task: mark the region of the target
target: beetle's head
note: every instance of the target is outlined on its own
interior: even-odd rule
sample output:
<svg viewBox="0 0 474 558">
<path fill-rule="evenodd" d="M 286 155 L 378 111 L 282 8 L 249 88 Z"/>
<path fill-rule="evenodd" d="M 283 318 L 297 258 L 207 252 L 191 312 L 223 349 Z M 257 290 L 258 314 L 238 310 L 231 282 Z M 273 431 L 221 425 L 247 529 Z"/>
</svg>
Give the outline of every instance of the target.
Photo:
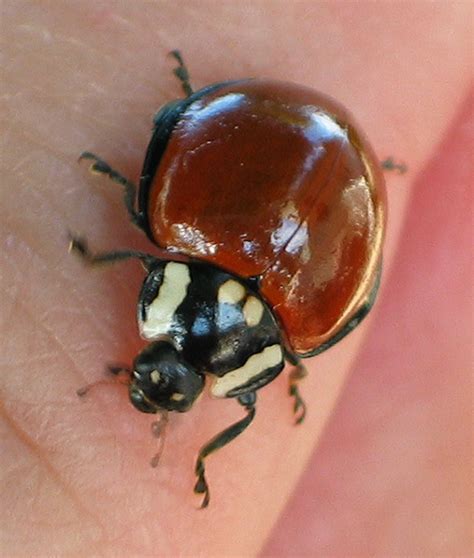
<svg viewBox="0 0 474 558">
<path fill-rule="evenodd" d="M 196 369 L 184 360 L 181 354 L 171 343 L 164 341 L 156 341 L 147 346 L 135 359 L 131 381 L 129 388 L 129 396 L 132 403 L 138 410 L 148 413 L 155 413 L 162 410 L 185 412 L 189 409 L 201 392 L 204 386 L 204 376 L 197 373 Z"/>
</svg>

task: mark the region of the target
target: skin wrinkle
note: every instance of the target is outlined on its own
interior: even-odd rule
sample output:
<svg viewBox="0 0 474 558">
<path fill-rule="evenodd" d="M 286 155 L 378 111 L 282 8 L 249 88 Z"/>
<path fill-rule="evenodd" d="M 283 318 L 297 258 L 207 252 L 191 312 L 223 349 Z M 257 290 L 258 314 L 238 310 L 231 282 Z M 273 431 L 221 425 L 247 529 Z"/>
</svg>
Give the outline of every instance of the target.
<svg viewBox="0 0 474 558">
<path fill-rule="evenodd" d="M 64 159 L 61 158 L 61 153 L 58 153 L 55 149 L 48 146 L 47 144 L 41 143 L 34 138 L 36 137 L 29 133 L 23 128 L 19 130 L 17 128 L 14 133 L 14 134 L 18 136 L 23 140 L 28 140 L 28 142 L 24 141 L 24 143 L 28 143 L 36 147 L 43 153 L 43 152 L 47 153 L 51 155 L 51 158 L 54 154 L 54 160 L 63 162 L 66 166 L 72 166 L 69 159 L 64 153 Z M 18 121 L 12 122 L 12 129 L 15 124 L 21 121 L 17 120 Z M 30 160 L 34 161 L 33 154 L 30 159 L 25 158 L 25 160 Z"/>
<path fill-rule="evenodd" d="M 107 338 L 110 331 L 104 323 L 103 317 L 92 311 L 88 304 L 81 306 L 81 308 L 86 311 L 86 315 L 91 318 L 89 322 L 89 327 L 91 324 L 95 327 L 98 337 Z M 68 291 L 74 295 L 78 292 L 77 285 L 77 281 L 73 281 L 69 276 L 65 274 L 65 270 L 61 266 L 58 270 L 57 268 L 52 272 L 49 267 L 45 266 L 42 262 L 41 258 L 38 254 L 37 264 L 41 267 L 43 272 L 47 272 L 48 275 L 52 275 L 56 280 L 56 273 L 60 273 L 62 278 L 70 284 Z M 43 323 L 38 324 L 46 330 L 49 334 L 53 335 L 53 330 L 49 328 Z M 22 240 L 30 248 L 30 252 L 35 250 L 23 237 Z M 112 334 L 108 340 L 113 342 L 116 338 Z M 8 263 L 11 265 L 15 262 L 15 259 L 10 259 Z M 24 274 L 18 271 L 17 276 L 23 276 Z M 61 348 L 66 352 L 65 346 L 61 344 Z M 25 310 L 29 310 L 25 305 Z M 18 233 L 16 236 L 21 237 Z M 77 298 L 80 299 L 79 295 Z"/>
<path fill-rule="evenodd" d="M 16 163 L 11 167 L 10 167 L 12 174 L 17 176 L 22 179 L 24 179 L 24 175 L 22 172 L 22 167 L 27 165 L 26 164 L 34 161 L 34 156 L 30 153 L 26 153 L 23 157 L 18 159 Z M 9 214 L 5 214 L 5 218 L 8 218 Z"/>
<path fill-rule="evenodd" d="M 72 365 L 68 370 L 72 369 L 72 370 L 76 369 L 76 377 L 77 375 L 81 376 L 80 370 L 77 367 L 74 361 L 69 355 L 66 349 L 59 339 L 55 337 L 49 329 L 40 322 L 36 324 L 45 331 L 51 339 L 51 340 L 57 344 L 61 352 Z M 109 416 L 110 420 L 105 422 L 109 425 L 113 425 L 113 417 L 112 412 L 106 405 L 106 411 Z M 53 400 L 46 403 L 49 404 L 53 402 L 57 408 L 57 402 Z M 25 306 L 23 311 L 29 313 L 28 309 L 29 308 Z M 16 403 L 18 400 L 12 399 L 11 400 L 12 403 Z M 114 434 L 113 429 L 110 429 L 110 434 Z M 67 404 L 65 404 L 66 409 Z M 51 353 L 54 354 L 54 351 Z M 79 399 L 76 400 L 79 402 Z"/>
<path fill-rule="evenodd" d="M 46 332 L 50 341 L 54 342 L 59 348 L 66 359 L 72 365 L 68 370 L 72 369 L 76 369 L 76 375 L 81 376 L 80 372 L 71 356 L 70 356 L 67 348 L 54 333 L 54 330 L 47 327 L 44 323 L 40 321 L 36 322 L 33 318 L 30 322 L 35 323 L 36 327 L 41 329 Z M 23 313 L 29 315 L 32 319 L 33 316 L 26 305 L 23 303 L 20 304 L 23 306 Z M 51 354 L 55 354 L 54 350 L 51 350 Z"/>
<path fill-rule="evenodd" d="M 47 470 L 51 477 L 70 499 L 74 501 L 80 510 L 85 513 L 85 517 L 88 517 L 96 521 L 96 525 L 100 527 L 101 536 L 95 543 L 99 546 L 105 539 L 109 543 L 113 541 L 110 537 L 110 529 L 108 529 L 100 521 L 100 516 L 91 512 L 87 506 L 79 496 L 79 493 L 69 486 L 46 457 L 50 448 L 43 452 L 40 445 L 34 442 L 32 437 L 16 423 L 2 405 L 0 408 L 0 414 L 11 428 L 15 435 L 37 456 L 39 460 L 45 462 Z M 106 436 L 107 441 L 111 439 L 115 440 L 115 434 L 113 426 L 114 420 L 113 412 L 111 406 L 101 406 L 100 414 L 103 416 L 102 425 L 107 424 L 108 433 Z M 68 355 L 66 350 L 59 340 L 53 336 L 52 340 L 58 343 L 62 352 L 75 368 L 74 363 Z M 48 333 L 51 334 L 50 330 L 44 326 L 41 322 L 36 323 Z M 96 490 L 98 494 L 103 492 L 98 488 Z M 98 442 L 97 432 L 94 439 Z M 104 415 L 108 416 L 108 420 L 104 420 Z M 16 401 L 11 399 L 12 404 Z M 28 311 L 27 306 L 24 310 Z"/>
<path fill-rule="evenodd" d="M 104 132 L 108 129 L 110 138 L 112 135 L 119 136 L 123 133 L 124 122 L 118 117 L 115 119 L 102 118 L 100 113 L 91 113 L 87 107 L 82 108 L 81 104 L 88 102 L 91 97 L 95 97 L 97 94 L 95 87 L 93 92 L 85 94 L 81 99 L 74 101 L 74 108 L 73 115 L 78 116 L 83 115 L 87 117 L 87 121 L 91 127 L 100 129 Z M 23 89 L 28 90 L 29 97 L 33 102 L 40 103 L 38 98 L 47 91 L 50 105 L 54 102 L 54 106 L 55 110 L 63 109 L 67 113 L 71 107 L 71 102 L 68 98 L 64 99 L 64 95 L 51 96 L 49 87 L 33 90 L 29 88 L 30 82 L 26 81 L 24 84 L 20 83 L 19 86 L 23 86 Z M 38 143 L 33 136 L 28 133 L 27 129 L 23 128 L 15 128 L 15 133 L 31 141 L 34 145 L 38 145 L 43 150 L 49 151 L 53 155 L 50 160 L 57 160 L 61 152 L 55 148 L 46 143 Z M 147 119 L 151 125 L 152 114 L 144 114 L 138 123 L 142 121 L 142 128 L 141 135 L 145 138 L 149 133 L 150 126 L 146 127 L 145 119 Z M 18 118 L 15 114 L 16 120 L 12 122 L 12 117 L 10 114 L 9 124 L 23 123 L 23 119 Z M 72 167 L 75 161 L 68 156 L 63 161 Z M 109 95 L 108 100 L 114 102 L 114 95 Z M 13 96 L 19 97 L 25 93 L 21 91 Z M 83 119 L 77 119 L 78 122 L 83 123 Z M 71 123 L 74 124 L 74 119 L 71 119 Z M 140 156 L 144 155 L 141 150 Z M 19 110 L 17 114 L 22 114 Z M 113 133 L 118 131 L 118 135 Z M 95 84 L 88 84 L 92 86 Z"/>
<path fill-rule="evenodd" d="M 76 364 L 69 355 L 66 347 L 62 343 L 60 339 L 55 336 L 54 332 L 41 321 L 36 324 L 46 332 L 51 339 L 58 345 L 61 350 L 61 353 L 66 357 L 66 361 L 70 362 L 71 366 L 67 367 L 69 369 L 75 371 L 75 376 L 84 377 Z M 107 429 L 110 434 L 106 437 L 109 438 L 115 439 L 116 433 L 116 429 L 113 427 L 115 419 L 112 408 L 107 405 L 101 405 L 101 415 L 108 418 L 102 422 L 107 424 Z M 29 313 L 28 306 L 22 305 L 25 309 L 21 311 Z M 61 354 L 56 356 L 57 360 L 61 360 Z M 85 378 L 80 384 L 85 384 Z M 79 398 L 76 403 L 80 404 Z M 98 404 L 96 399 L 96 408 Z M 56 351 L 52 350 L 52 354 Z M 18 368 L 17 364 L 14 368 Z M 11 403 L 15 403 L 13 399 Z M 11 362 L 9 366 L 11 367 Z"/>
<path fill-rule="evenodd" d="M 109 433 L 106 437 L 108 441 L 111 437 L 114 441 L 116 438 L 116 433 L 113 427 L 116 416 L 113 415 L 113 410 L 110 406 L 102 405 L 100 411 L 102 418 L 102 424 L 108 424 L 107 429 Z M 61 341 L 54 336 L 54 332 L 47 327 L 41 321 L 37 324 L 51 336 L 52 335 L 54 340 L 59 346 L 62 352 L 72 364 L 72 369 L 76 368 L 76 375 L 81 375 L 74 363 L 68 355 L 66 350 Z M 101 537 L 109 543 L 111 542 L 110 533 L 110 529 L 106 532 L 105 527 L 101 524 L 101 529 L 103 533 L 107 533 L 107 537 Z M 100 442 L 96 434 L 94 439 L 95 443 Z M 98 495 L 102 493 L 98 487 L 96 491 Z M 101 404 L 96 401 L 95 402 L 95 407 Z M 28 312 L 28 306 L 24 309 Z M 61 359 L 61 355 L 59 355 L 57 359 Z M 119 448 L 124 445 L 118 444 Z M 102 543 L 99 540 L 97 544 Z M 78 403 L 80 404 L 79 398 Z M 84 509 L 86 509 L 84 504 Z"/>
<path fill-rule="evenodd" d="M 97 329 L 107 341 L 110 341 L 114 346 L 119 342 L 119 337 L 114 333 L 112 329 L 108 328 L 102 316 L 98 316 L 87 304 L 85 308 L 88 316 L 94 317 L 92 321 Z M 135 323 L 131 322 L 130 327 L 126 329 L 125 336 L 122 330 L 120 334 L 120 343 L 124 345 L 134 347 L 139 339 L 138 330 Z M 124 293 L 128 293 L 129 291 L 121 281 L 114 281 L 115 284 L 119 284 L 121 289 Z M 77 285 L 74 283 L 71 291 L 74 293 L 79 293 L 81 289 L 77 289 Z M 100 327 L 101 323 L 105 326 Z M 82 298 L 78 296 L 79 299 Z"/>
<path fill-rule="evenodd" d="M 116 417 L 113 416 L 113 410 L 108 406 L 102 406 L 101 409 L 102 420 L 109 425 L 112 425 L 108 429 L 111 435 L 115 439 L 115 432 L 113 428 L 113 425 Z M 62 351 L 66 356 L 67 360 L 71 362 L 74 368 L 76 368 L 76 376 L 78 371 L 77 366 L 75 366 L 73 361 L 69 358 L 65 349 L 60 340 L 61 339 L 54 338 L 54 332 L 40 322 L 40 327 L 45 330 L 48 334 L 53 335 L 54 341 L 59 344 Z M 87 310 L 89 315 L 96 316 L 89 311 L 89 307 L 87 305 Z M 18 271 L 14 274 L 22 276 L 24 275 Z M 98 443 L 100 439 L 95 438 L 94 442 Z M 66 281 L 70 282 L 68 278 L 69 277 L 65 276 Z M 107 538 L 108 543 L 110 540 L 110 535 Z M 98 403 L 96 401 L 95 407 L 97 408 Z M 58 359 L 61 359 L 61 356 L 58 356 Z M 71 288 L 67 290 L 71 292 Z M 111 436 L 108 436 L 109 439 Z"/>
<path fill-rule="evenodd" d="M 61 47 L 60 41 L 65 45 L 71 45 L 75 47 L 75 50 L 85 53 L 89 52 L 95 56 L 98 51 L 94 48 L 90 47 L 87 42 L 68 35 L 63 35 L 57 32 L 49 32 L 44 29 L 36 28 L 31 25 L 20 25 L 16 28 L 21 31 L 27 31 L 28 36 L 35 35 L 41 37 L 44 44 L 54 46 L 58 51 Z M 19 44 L 23 46 L 23 50 L 33 53 L 33 56 L 37 56 L 37 50 L 33 48 L 28 49 L 29 41 Z M 112 56 L 105 53 L 101 53 L 102 59 L 112 64 L 114 61 Z M 50 57 L 47 55 L 42 57 L 43 62 L 49 63 Z"/>
<path fill-rule="evenodd" d="M 79 497 L 68 485 L 47 457 L 47 453 L 38 444 L 33 441 L 32 437 L 28 435 L 26 431 L 21 428 L 18 423 L 5 408 L 0 399 L 0 415 L 21 444 L 28 448 L 29 452 L 34 456 L 45 470 L 49 476 L 60 489 L 68 499 L 72 501 L 75 505 L 86 517 L 91 519 L 91 523 L 97 525 L 102 533 L 106 532 L 104 527 L 101 522 L 101 518 L 92 513 L 83 503 Z"/>
</svg>

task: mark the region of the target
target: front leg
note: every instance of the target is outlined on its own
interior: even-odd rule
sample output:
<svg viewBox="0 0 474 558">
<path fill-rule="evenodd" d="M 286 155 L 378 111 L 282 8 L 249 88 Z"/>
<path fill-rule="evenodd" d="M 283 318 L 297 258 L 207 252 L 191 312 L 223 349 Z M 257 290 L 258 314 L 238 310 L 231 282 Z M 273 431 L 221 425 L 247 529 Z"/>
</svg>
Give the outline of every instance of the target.
<svg viewBox="0 0 474 558">
<path fill-rule="evenodd" d="M 255 410 L 256 396 L 255 391 L 238 397 L 238 401 L 247 411 L 247 415 L 242 419 L 217 435 L 201 448 L 195 466 L 195 473 L 198 478 L 194 488 L 194 493 L 205 495 L 201 504 L 201 508 L 207 507 L 210 500 L 210 495 L 209 486 L 205 477 L 205 468 L 204 459 L 212 453 L 224 446 L 233 440 L 245 430 L 252 421 L 255 415 L 256 409 Z"/>
<path fill-rule="evenodd" d="M 90 390 L 102 385 L 115 385 L 120 384 L 128 386 L 130 382 L 130 377 L 132 372 L 131 369 L 126 366 L 120 365 L 109 365 L 106 367 L 106 371 L 116 377 L 116 380 L 99 380 L 92 383 L 86 385 L 76 391 L 76 394 L 80 397 L 85 396 Z"/>
</svg>

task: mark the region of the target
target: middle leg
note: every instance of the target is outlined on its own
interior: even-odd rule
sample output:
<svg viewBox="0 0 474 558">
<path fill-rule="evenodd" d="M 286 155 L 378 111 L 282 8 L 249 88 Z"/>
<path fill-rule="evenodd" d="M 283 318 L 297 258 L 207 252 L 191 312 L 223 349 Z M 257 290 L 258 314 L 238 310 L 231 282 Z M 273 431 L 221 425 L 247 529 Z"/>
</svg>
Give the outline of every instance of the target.
<svg viewBox="0 0 474 558">
<path fill-rule="evenodd" d="M 94 174 L 104 174 L 112 181 L 122 186 L 124 195 L 124 203 L 132 223 L 143 231 L 144 231 L 142 216 L 135 210 L 135 202 L 137 195 L 137 188 L 135 184 L 126 178 L 117 171 L 112 168 L 109 164 L 91 152 L 85 151 L 79 156 L 79 161 L 86 160 L 92 161 L 90 167 L 90 171 Z"/>
</svg>

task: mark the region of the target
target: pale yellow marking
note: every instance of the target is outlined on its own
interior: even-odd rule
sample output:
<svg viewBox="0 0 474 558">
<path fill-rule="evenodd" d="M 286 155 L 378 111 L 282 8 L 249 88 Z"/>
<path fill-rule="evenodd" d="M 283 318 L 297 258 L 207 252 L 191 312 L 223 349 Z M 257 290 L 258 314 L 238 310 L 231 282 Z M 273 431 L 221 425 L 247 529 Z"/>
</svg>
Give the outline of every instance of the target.
<svg viewBox="0 0 474 558">
<path fill-rule="evenodd" d="M 227 303 L 236 304 L 240 302 L 245 296 L 246 292 L 245 288 L 241 284 L 234 280 L 230 279 L 223 284 L 219 287 L 218 294 L 218 303 Z"/>
<path fill-rule="evenodd" d="M 249 296 L 246 301 L 243 308 L 243 314 L 246 322 L 249 327 L 253 327 L 259 324 L 263 315 L 264 311 L 264 307 L 260 300 L 253 296 Z"/>
<path fill-rule="evenodd" d="M 161 375 L 159 371 L 155 369 L 150 374 L 150 378 L 152 383 L 154 384 L 158 384 L 160 380 Z"/>
<path fill-rule="evenodd" d="M 97 163 L 93 162 L 89 167 L 89 172 L 94 175 L 102 175 L 106 173 L 104 173 L 99 171 L 94 168 L 94 165 Z"/>
<path fill-rule="evenodd" d="M 177 402 L 182 401 L 185 397 L 185 395 L 177 392 L 172 394 L 170 399 Z"/>
<path fill-rule="evenodd" d="M 156 297 L 147 309 L 147 315 L 145 320 L 139 322 L 140 332 L 141 336 L 146 339 L 154 339 L 161 335 L 168 333 L 173 322 L 175 312 L 186 296 L 188 287 L 191 281 L 189 270 L 186 264 L 175 262 L 169 262 L 165 267 L 163 281 Z"/>
<path fill-rule="evenodd" d="M 230 372 L 219 378 L 216 378 L 211 388 L 211 394 L 216 397 L 225 397 L 228 393 L 234 389 L 244 385 L 252 379 L 260 374 L 267 369 L 277 365 L 282 362 L 283 358 L 282 350 L 280 345 L 276 344 L 265 348 L 262 352 L 252 355 L 243 366 Z"/>
</svg>

